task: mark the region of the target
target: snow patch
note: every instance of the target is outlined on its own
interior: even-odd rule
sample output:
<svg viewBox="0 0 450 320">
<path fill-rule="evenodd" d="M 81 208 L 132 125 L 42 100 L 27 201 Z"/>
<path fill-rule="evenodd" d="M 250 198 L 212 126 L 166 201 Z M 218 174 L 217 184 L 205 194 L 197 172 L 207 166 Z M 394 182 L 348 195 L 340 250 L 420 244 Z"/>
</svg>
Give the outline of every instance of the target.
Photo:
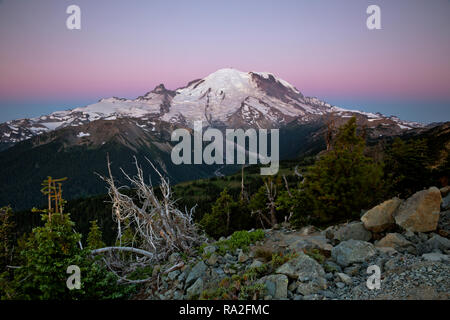
<svg viewBox="0 0 450 320">
<path fill-rule="evenodd" d="M 78 133 L 77 137 L 79 138 L 83 137 L 90 136 L 90 133 L 87 133 L 82 132 Z"/>
</svg>

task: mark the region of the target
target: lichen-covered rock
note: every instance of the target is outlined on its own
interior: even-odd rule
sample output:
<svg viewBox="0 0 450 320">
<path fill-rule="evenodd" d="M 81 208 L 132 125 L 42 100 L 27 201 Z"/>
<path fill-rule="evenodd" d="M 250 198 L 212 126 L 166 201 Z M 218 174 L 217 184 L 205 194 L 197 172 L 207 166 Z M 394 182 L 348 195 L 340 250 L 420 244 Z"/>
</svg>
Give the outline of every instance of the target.
<svg viewBox="0 0 450 320">
<path fill-rule="evenodd" d="M 376 255 L 377 251 L 374 246 L 370 243 L 364 241 L 356 240 L 347 240 L 349 241 L 344 241 L 339 244 L 332 249 L 331 254 L 334 260 L 340 265 L 344 267 L 354 263 L 358 263 L 363 262 L 375 255 Z"/>
<path fill-rule="evenodd" d="M 409 198 L 402 204 L 394 215 L 395 222 L 402 228 L 415 232 L 427 232 L 436 230 L 439 218 L 440 206 L 442 199 L 440 190 L 434 186 L 426 190 L 420 191 Z"/>
<path fill-rule="evenodd" d="M 374 207 L 365 213 L 361 218 L 362 223 L 367 230 L 378 233 L 384 231 L 395 224 L 394 214 L 399 207 L 403 201 L 397 197 L 386 201 Z"/>
</svg>

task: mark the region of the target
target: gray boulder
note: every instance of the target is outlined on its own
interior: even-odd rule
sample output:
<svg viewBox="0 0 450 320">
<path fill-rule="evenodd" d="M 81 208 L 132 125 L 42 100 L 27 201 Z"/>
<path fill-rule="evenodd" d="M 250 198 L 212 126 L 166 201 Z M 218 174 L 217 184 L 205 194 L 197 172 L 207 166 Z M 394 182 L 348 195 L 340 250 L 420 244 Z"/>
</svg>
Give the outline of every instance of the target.
<svg viewBox="0 0 450 320">
<path fill-rule="evenodd" d="M 186 284 L 185 282 L 186 287 L 188 287 L 192 284 L 199 278 L 203 275 L 204 275 L 207 269 L 207 267 L 206 265 L 203 261 L 199 261 L 192 269 L 189 274 L 186 280 Z"/>
<path fill-rule="evenodd" d="M 450 256 L 439 253 L 434 252 L 432 253 L 423 254 L 422 256 L 426 261 L 439 262 L 445 262 L 450 261 Z"/>
<path fill-rule="evenodd" d="M 327 282 L 325 278 L 323 278 L 319 277 L 307 282 L 297 282 L 297 288 L 296 292 L 303 295 L 304 296 L 306 296 L 317 293 L 320 291 L 328 289 L 327 288 Z"/>
<path fill-rule="evenodd" d="M 364 262 L 372 256 L 376 255 L 377 251 L 374 246 L 370 243 L 358 240 L 347 240 L 349 241 L 344 241 L 339 244 L 332 249 L 331 254 L 334 260 L 340 265 L 344 267 L 354 263 Z"/>
<path fill-rule="evenodd" d="M 450 237 L 450 210 L 446 210 L 448 211 L 442 211 L 439 218 L 438 225 L 439 233 L 444 236 L 449 237 Z"/>
<path fill-rule="evenodd" d="M 441 206 L 443 210 L 449 210 L 450 208 L 450 194 L 448 194 L 442 199 L 442 203 Z"/>
<path fill-rule="evenodd" d="M 417 253 L 420 255 L 434 251 L 438 250 L 443 252 L 446 250 L 450 249 L 450 240 L 446 238 L 442 237 L 438 235 L 435 235 L 431 237 L 431 238 L 424 242 L 419 243 L 416 247 L 417 249 Z"/>
<path fill-rule="evenodd" d="M 197 297 L 202 293 L 203 289 L 203 280 L 200 278 L 198 278 L 194 283 L 194 284 L 187 289 L 186 294 L 188 299 L 191 299 Z"/>
<path fill-rule="evenodd" d="M 450 249 L 450 240 L 441 236 L 437 235 L 434 235 L 434 236 L 429 239 L 428 239 L 426 243 L 433 249 L 437 249 L 441 251 L 446 251 L 444 250 Z"/>
<path fill-rule="evenodd" d="M 287 262 L 278 268 L 276 271 L 277 274 L 282 274 L 287 276 L 290 278 L 301 281 L 307 281 L 316 278 L 325 276 L 325 273 L 321 265 L 315 261 L 315 260 L 303 253 L 299 253 L 299 256 L 292 259 Z"/>
<path fill-rule="evenodd" d="M 372 235 L 370 231 L 366 230 L 362 222 L 352 222 L 350 223 L 345 225 L 339 228 L 334 234 L 334 236 L 337 240 L 342 241 L 346 241 L 351 239 L 356 240 L 358 240 L 367 241 L 371 239 Z"/>
<path fill-rule="evenodd" d="M 264 284 L 266 289 L 266 294 L 274 299 L 286 299 L 288 294 L 288 279 L 286 275 L 279 274 L 272 275 L 266 276 L 258 280 L 258 283 Z"/>
</svg>

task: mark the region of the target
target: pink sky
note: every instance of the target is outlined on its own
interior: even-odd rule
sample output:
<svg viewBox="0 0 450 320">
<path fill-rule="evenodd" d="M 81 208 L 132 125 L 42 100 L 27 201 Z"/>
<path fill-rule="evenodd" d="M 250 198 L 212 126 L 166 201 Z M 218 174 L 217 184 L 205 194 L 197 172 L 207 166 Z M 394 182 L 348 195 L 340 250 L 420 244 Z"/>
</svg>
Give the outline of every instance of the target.
<svg viewBox="0 0 450 320">
<path fill-rule="evenodd" d="M 374 99 L 450 101 L 450 0 L 420 1 L 376 1 L 382 9 L 382 30 L 369 31 L 365 26 L 366 8 L 373 1 L 349 0 L 343 5 L 331 0 L 307 1 L 229 1 L 225 4 L 217 1 L 129 1 L 77 1 L 82 10 L 82 31 L 70 31 L 65 28 L 66 7 L 74 1 L 22 1 L 4 0 L 0 6 L 0 120 L 9 117 L 1 114 L 10 105 L 24 106 L 18 115 L 28 110 L 30 114 L 38 113 L 44 102 L 63 103 L 65 108 L 76 107 L 79 101 L 94 102 L 101 97 L 114 96 L 133 98 L 151 90 L 160 83 L 173 90 L 194 79 L 203 77 L 221 68 L 232 67 L 245 71 L 269 71 L 288 81 L 306 95 L 339 100 L 356 99 L 369 102 Z"/>
</svg>

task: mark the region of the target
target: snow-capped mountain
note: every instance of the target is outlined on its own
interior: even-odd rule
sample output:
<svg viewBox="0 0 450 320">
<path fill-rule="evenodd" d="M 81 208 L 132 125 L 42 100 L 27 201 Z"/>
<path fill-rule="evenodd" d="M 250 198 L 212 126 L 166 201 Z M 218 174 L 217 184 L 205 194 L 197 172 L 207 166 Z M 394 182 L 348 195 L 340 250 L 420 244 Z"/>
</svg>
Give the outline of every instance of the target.
<svg viewBox="0 0 450 320">
<path fill-rule="evenodd" d="M 326 117 L 335 117 L 341 119 L 357 116 L 359 122 L 371 128 L 376 128 L 374 135 L 397 134 L 405 130 L 422 127 L 419 123 L 403 121 L 395 117 L 387 117 L 383 115 L 345 109 L 330 105 L 316 98 L 305 97 L 302 93 L 289 83 L 267 72 L 243 72 L 233 69 L 221 69 L 204 78 L 189 82 L 185 87 L 172 91 L 165 88 L 162 84 L 146 94 L 135 99 L 112 98 L 102 99 L 96 103 L 86 106 L 64 111 L 60 111 L 36 118 L 14 120 L 0 124 L 0 143 L 11 145 L 47 132 L 67 127 L 78 127 L 99 120 L 114 120 L 122 118 L 133 120 L 137 126 L 148 132 L 157 131 L 162 127 L 172 126 L 192 127 L 194 121 L 201 120 L 205 126 L 236 128 L 269 128 L 280 127 L 294 121 L 300 124 L 314 121 Z M 89 132 L 78 131 L 77 137 L 88 137 Z"/>
</svg>

